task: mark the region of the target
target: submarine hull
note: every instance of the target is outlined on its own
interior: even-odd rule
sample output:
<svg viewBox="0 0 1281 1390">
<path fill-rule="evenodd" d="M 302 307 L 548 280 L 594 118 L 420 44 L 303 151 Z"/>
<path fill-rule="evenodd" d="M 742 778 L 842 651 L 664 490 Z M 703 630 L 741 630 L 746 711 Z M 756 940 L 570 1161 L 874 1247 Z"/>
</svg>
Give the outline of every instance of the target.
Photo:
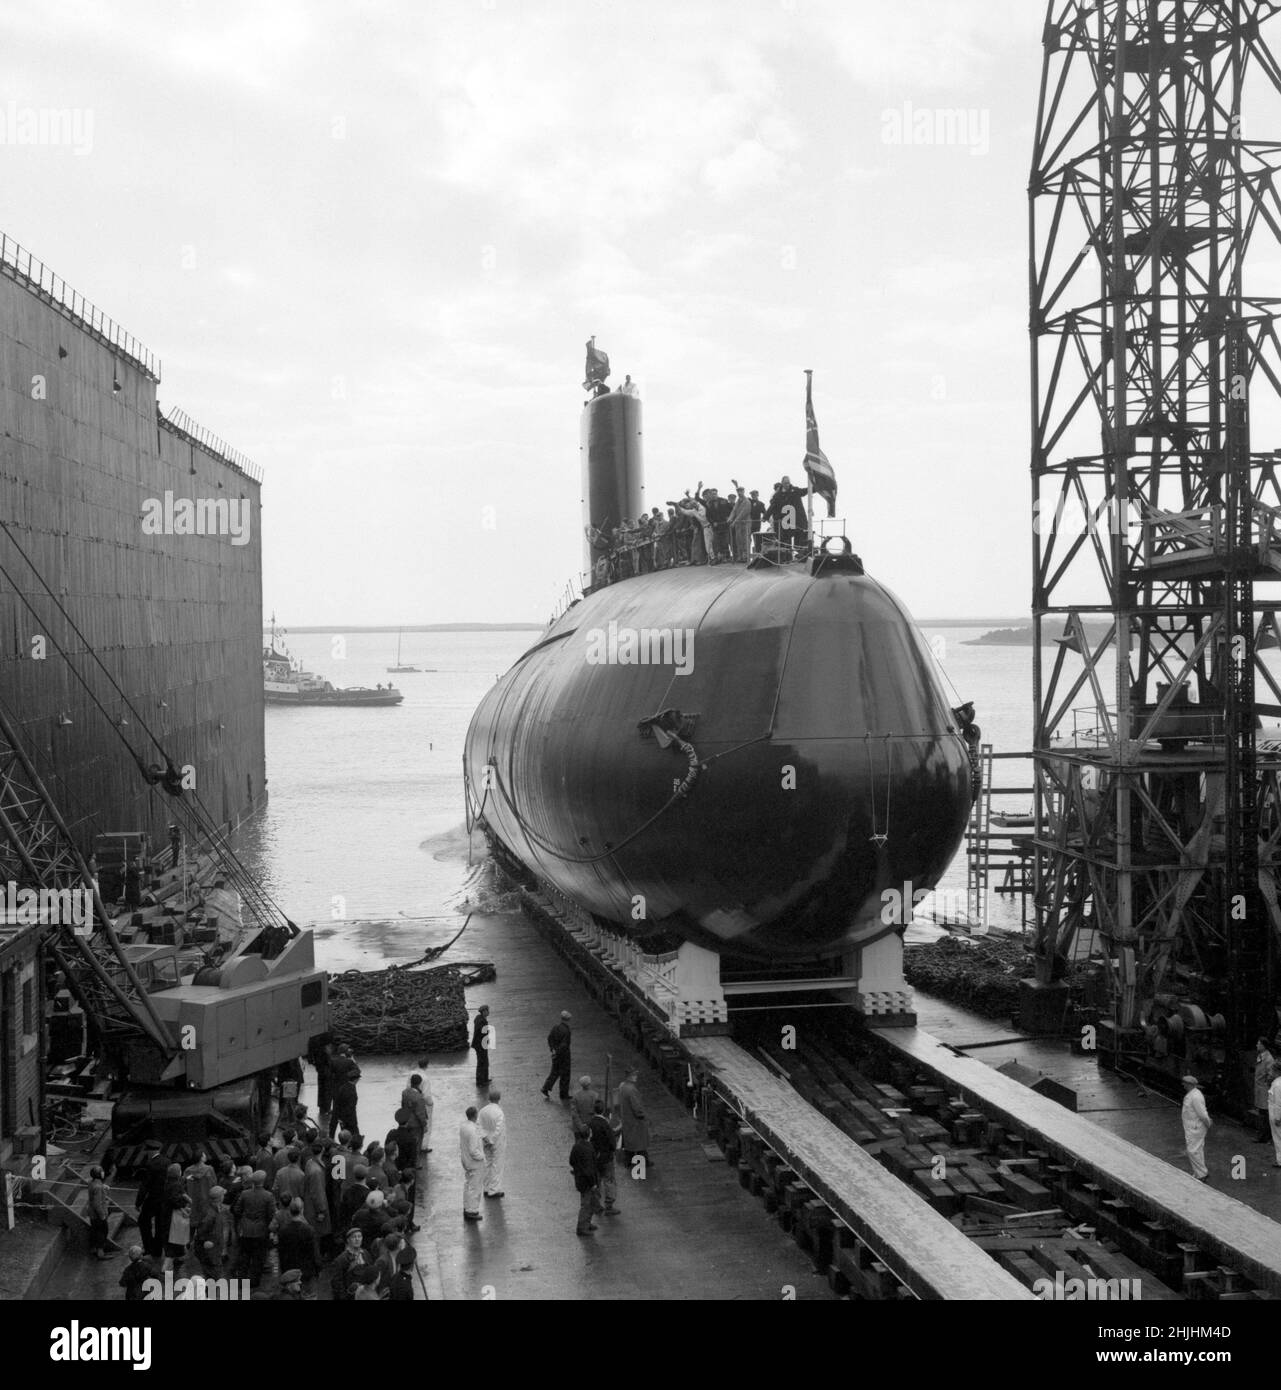
<svg viewBox="0 0 1281 1390">
<path fill-rule="evenodd" d="M 494 686 L 472 717 L 464 757 L 469 804 L 484 830 L 518 861 L 605 923 L 637 935 L 668 933 L 734 956 L 781 962 L 841 954 L 903 927 L 901 918 L 886 909 L 885 891 L 934 887 L 960 845 L 972 798 L 968 752 L 936 678 L 933 658 L 902 604 L 872 577 L 850 572 L 812 574 L 807 563 L 781 566 L 679 568 L 616 583 L 576 603 Z"/>
</svg>

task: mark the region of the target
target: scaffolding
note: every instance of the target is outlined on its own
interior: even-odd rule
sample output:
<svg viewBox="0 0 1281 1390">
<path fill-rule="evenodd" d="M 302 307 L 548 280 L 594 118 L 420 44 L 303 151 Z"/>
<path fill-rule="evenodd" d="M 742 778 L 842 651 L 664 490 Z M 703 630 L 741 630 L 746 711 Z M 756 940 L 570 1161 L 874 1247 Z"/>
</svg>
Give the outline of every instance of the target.
<svg viewBox="0 0 1281 1390">
<path fill-rule="evenodd" d="M 1063 3 L 1050 3 L 1030 191 L 1030 306 L 1032 405 L 1036 968 L 1039 988 L 1058 991 L 1081 941 L 1098 942 L 1112 1013 L 1101 1025 L 1102 1050 L 1171 1074 L 1197 1066 L 1227 1101 L 1248 1105 L 1247 1051 L 1257 1034 L 1276 1031 L 1281 815 L 1277 757 L 1256 747 L 1256 716 L 1281 716 L 1281 689 L 1255 649 L 1261 634 L 1276 631 L 1277 602 L 1256 597 L 1256 586 L 1281 580 L 1281 501 L 1277 452 L 1255 452 L 1250 443 L 1250 393 L 1281 397 L 1280 300 L 1246 290 L 1250 262 L 1277 258 L 1281 211 L 1274 185 L 1281 145 L 1246 137 L 1245 87 L 1281 126 L 1281 74 L 1261 32 L 1279 6 L 1247 0 L 1193 4 L 1162 0 Z M 1102 639 L 1087 638 L 1086 618 L 1111 620 Z"/>
</svg>

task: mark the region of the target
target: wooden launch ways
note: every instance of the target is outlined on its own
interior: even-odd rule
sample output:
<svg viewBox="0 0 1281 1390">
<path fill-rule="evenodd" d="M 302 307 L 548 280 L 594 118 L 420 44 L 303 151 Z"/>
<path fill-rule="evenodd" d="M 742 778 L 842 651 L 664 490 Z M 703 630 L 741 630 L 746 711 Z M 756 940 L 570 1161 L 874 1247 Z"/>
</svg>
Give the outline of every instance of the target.
<svg viewBox="0 0 1281 1390">
<path fill-rule="evenodd" d="M 850 1253 L 865 1275 L 863 1297 L 893 1297 L 883 1281 L 878 1289 L 874 1261 L 919 1298 L 935 1299 L 1024 1298 L 1034 1296 L 979 1247 L 784 1081 L 723 1035 L 671 1037 L 670 1024 L 636 984 L 607 962 L 551 895 L 525 892 L 523 905 L 547 938 L 611 1011 L 632 1014 L 639 1049 L 650 1055 L 671 1085 L 684 1089 L 688 1062 L 706 1077 L 720 1105 L 741 1118 L 740 1135 L 749 1144 L 754 1130 L 771 1152 L 764 1155 L 773 1189 L 765 1198 L 801 1202 L 794 1215 L 802 1223 L 806 1207 L 824 1205 L 835 1217 L 836 1270 Z M 1185 1288 L 1204 1280 L 1204 1292 L 1232 1297 L 1238 1274 L 1266 1293 L 1281 1294 L 1281 1242 L 1278 1225 L 971 1058 L 962 1056 L 919 1029 L 884 1027 L 871 1033 L 914 1070 L 924 1072 L 1031 1146 L 1053 1157 L 1066 1200 L 1090 1226 L 1144 1220 L 1133 1236 L 1182 1268 Z M 1225 1272 L 1199 1268 L 1198 1254 L 1218 1260 Z M 1177 1288 L 1178 1268 L 1168 1275 Z"/>
<path fill-rule="evenodd" d="M 1240 1272 L 1260 1289 L 1281 1297 L 1281 1226 L 1233 1198 L 1219 1192 L 973 1058 L 957 1052 L 920 1029 L 875 1029 L 885 1046 L 926 1071 L 991 1118 L 1001 1122 L 1070 1167 L 1075 1177 L 1098 1185 L 1147 1220 L 1156 1223 L 1219 1262 L 1226 1269 Z"/>
<path fill-rule="evenodd" d="M 582 916 L 554 891 L 522 891 L 522 909 L 608 1011 L 617 1015 L 638 1049 L 651 1059 L 669 1085 L 684 1094 L 688 1066 L 694 1064 L 724 1106 L 755 1132 L 772 1153 L 765 1156 L 774 1171 L 776 1191 L 787 1186 L 789 1199 L 808 1199 L 831 1212 L 827 1233 L 832 1239 L 833 1286 L 842 1292 L 849 1287 L 869 1298 L 894 1297 L 900 1283 L 920 1299 L 1030 1299 L 1036 1297 L 910 1187 L 888 1171 L 785 1082 L 725 1036 L 673 1036 L 669 1019 L 635 981 L 608 960 L 597 936 L 582 929 Z"/>
<path fill-rule="evenodd" d="M 946 1219 L 806 1102 L 795 1090 L 727 1037 L 694 1037 L 681 1039 L 684 1049 L 706 1068 L 712 1086 L 776 1152 L 780 1153 L 810 1189 L 897 1279 L 921 1299 L 988 1299 L 1037 1301 L 1034 1295 Z"/>
</svg>

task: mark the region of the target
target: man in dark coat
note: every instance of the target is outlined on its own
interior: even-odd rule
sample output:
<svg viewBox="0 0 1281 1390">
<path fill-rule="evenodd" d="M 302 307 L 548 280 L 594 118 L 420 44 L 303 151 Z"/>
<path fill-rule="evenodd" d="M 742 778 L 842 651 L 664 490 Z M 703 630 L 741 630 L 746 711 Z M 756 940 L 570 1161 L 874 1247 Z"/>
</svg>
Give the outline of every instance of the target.
<svg viewBox="0 0 1281 1390">
<path fill-rule="evenodd" d="M 618 1141 L 618 1124 L 606 1115 L 604 1101 L 597 1099 L 594 1104 L 594 1112 L 588 1122 L 589 1137 L 596 1159 L 600 1195 L 603 1200 L 604 1214 L 617 1215 L 616 1203 L 617 1191 L 615 1178 L 614 1157 Z"/>
<path fill-rule="evenodd" d="M 265 1187 L 265 1173 L 260 1169 L 253 1173 L 249 1187 L 240 1194 L 233 1209 L 238 1231 L 240 1251 L 240 1273 L 249 1279 L 251 1286 L 260 1281 L 267 1252 L 269 1231 L 277 1210 L 276 1201 Z"/>
<path fill-rule="evenodd" d="M 351 1219 L 349 1231 L 361 1231 L 365 1251 L 372 1251 L 376 1240 L 379 1236 L 387 1219 L 384 1195 L 375 1188 L 370 1188 L 361 1207 L 355 1211 Z"/>
<path fill-rule="evenodd" d="M 320 1141 L 310 1146 L 304 1171 L 305 1185 L 303 1197 L 304 1207 L 304 1219 L 314 1232 L 321 1246 L 322 1254 L 327 1255 L 332 1250 L 334 1232 L 332 1212 L 329 1203 L 325 1146 Z"/>
<path fill-rule="evenodd" d="M 553 1084 L 559 1082 L 559 1095 L 562 1100 L 570 1100 L 571 1039 L 570 1012 L 562 1011 L 560 1020 L 549 1032 L 547 1041 L 551 1055 L 551 1070 L 541 1089 L 544 1098 L 548 1098 Z"/>
<path fill-rule="evenodd" d="M 785 475 L 773 494 L 767 513 L 773 523 L 775 531 L 785 545 L 804 545 L 808 535 L 808 520 L 805 508 L 806 493 L 792 484 L 789 477 Z"/>
<path fill-rule="evenodd" d="M 335 1056 L 332 1067 L 333 1083 L 333 1113 L 331 1119 L 331 1137 L 335 1129 L 351 1131 L 356 1147 L 360 1147 L 361 1137 L 357 1116 L 358 1095 L 356 1085 L 361 1073 L 359 1067 L 349 1053 L 343 1052 Z"/>
<path fill-rule="evenodd" d="M 597 1228 L 591 1217 L 601 1209 L 597 1188 L 598 1174 L 595 1153 L 589 1137 L 585 1134 L 576 1139 L 569 1156 L 569 1163 L 580 1202 L 576 1231 L 577 1235 L 584 1236 Z"/>
<path fill-rule="evenodd" d="M 270 1184 L 273 1194 L 280 1205 L 286 1209 L 294 1198 L 303 1198 L 307 1182 L 301 1164 L 301 1154 L 296 1146 L 291 1146 L 287 1153 L 287 1162 L 276 1170 L 274 1183 Z"/>
<path fill-rule="evenodd" d="M 395 1113 L 396 1126 L 388 1135 L 388 1142 L 396 1145 L 396 1166 L 398 1171 L 414 1170 L 417 1165 L 422 1132 L 412 1123 L 413 1116 L 409 1108 L 402 1105 Z"/>
<path fill-rule="evenodd" d="M 312 1039 L 308 1051 L 308 1059 L 316 1070 L 317 1098 L 318 1117 L 322 1127 L 326 1125 L 330 1117 L 332 1102 L 332 1056 L 334 1044 L 329 1034 L 322 1034 Z"/>
<path fill-rule="evenodd" d="M 120 1286 L 125 1289 L 125 1301 L 146 1301 L 146 1291 L 143 1286 L 147 1281 L 158 1277 L 158 1267 L 140 1245 L 133 1245 L 128 1252 L 128 1262 L 118 1281 Z"/>
<path fill-rule="evenodd" d="M 692 538 L 696 523 L 692 515 L 679 503 L 669 502 L 671 553 L 673 566 L 685 566 L 690 563 Z"/>
<path fill-rule="evenodd" d="M 259 1135 L 259 1146 L 257 1151 L 248 1161 L 252 1171 L 262 1171 L 266 1176 L 265 1186 L 268 1191 L 272 1189 L 276 1170 L 275 1159 L 275 1151 L 272 1147 L 271 1142 L 272 1135 L 270 1131 L 265 1131 Z"/>
<path fill-rule="evenodd" d="M 397 1271 L 390 1282 L 388 1296 L 389 1301 L 414 1301 L 414 1269 L 416 1262 L 416 1250 L 406 1243 L 397 1253 Z"/>
<path fill-rule="evenodd" d="M 159 1144 L 153 1141 L 147 1144 L 149 1155 L 146 1160 L 138 1190 L 137 1205 L 139 1235 L 145 1253 L 154 1258 L 161 1258 L 163 1251 L 163 1237 L 160 1229 L 165 1211 L 165 1185 L 169 1166 Z"/>
<path fill-rule="evenodd" d="M 647 1169 L 654 1166 L 649 1157 L 650 1131 L 649 1120 L 641 1099 L 638 1084 L 638 1068 L 628 1069 L 623 1083 L 619 1089 L 619 1117 L 621 1121 L 621 1146 L 626 1166 L 634 1169 L 633 1160 L 635 1156 L 643 1157 Z"/>
<path fill-rule="evenodd" d="M 331 1277 L 331 1292 L 334 1300 L 346 1300 L 351 1298 L 353 1289 L 352 1276 L 356 1270 L 369 1266 L 371 1262 L 362 1247 L 363 1239 L 359 1231 L 350 1231 L 347 1235 L 344 1248 L 332 1266 Z"/>
<path fill-rule="evenodd" d="M 410 1155 L 402 1153 L 400 1159 L 401 1167 L 418 1166 L 420 1152 L 431 1153 L 431 1145 L 423 1146 L 422 1141 L 431 1134 L 434 1101 L 431 1096 L 430 1086 L 420 1070 L 410 1076 L 408 1085 L 401 1093 L 401 1106 L 410 1112 L 410 1125 L 417 1131 L 417 1138 L 412 1147 L 412 1161 Z M 427 1069 L 427 1058 L 420 1061 L 420 1068 Z"/>
<path fill-rule="evenodd" d="M 713 540 L 712 550 L 709 556 L 709 563 L 716 564 L 728 559 L 729 554 L 729 520 L 733 505 L 726 499 L 719 496 L 716 488 L 707 488 L 701 498 L 711 527 Z"/>
<path fill-rule="evenodd" d="M 364 1163 L 351 1165 L 347 1170 L 348 1175 L 340 1187 L 337 1208 L 337 1231 L 346 1234 L 356 1213 L 363 1207 L 371 1189 L 367 1182 L 368 1171 Z"/>
<path fill-rule="evenodd" d="M 221 1185 L 211 1188 L 208 1207 L 196 1227 L 194 1246 L 203 1274 L 210 1278 L 222 1278 L 227 1272 L 234 1244 L 235 1228 L 232 1212 L 224 1202 L 225 1192 Z"/>
<path fill-rule="evenodd" d="M 474 1021 L 470 1048 L 476 1053 L 476 1067 L 475 1080 L 477 1088 L 488 1087 L 490 1081 L 489 1064 L 489 1053 L 490 1035 L 488 1018 L 489 1005 L 481 1005 Z"/>
<path fill-rule="evenodd" d="M 304 1218 L 304 1202 L 296 1197 L 291 1202 L 288 1212 L 279 1213 L 276 1220 L 276 1231 L 279 1262 L 282 1268 L 295 1268 L 300 1271 L 302 1281 L 309 1281 L 315 1278 L 320 1269 L 320 1255 L 316 1234 Z"/>
</svg>

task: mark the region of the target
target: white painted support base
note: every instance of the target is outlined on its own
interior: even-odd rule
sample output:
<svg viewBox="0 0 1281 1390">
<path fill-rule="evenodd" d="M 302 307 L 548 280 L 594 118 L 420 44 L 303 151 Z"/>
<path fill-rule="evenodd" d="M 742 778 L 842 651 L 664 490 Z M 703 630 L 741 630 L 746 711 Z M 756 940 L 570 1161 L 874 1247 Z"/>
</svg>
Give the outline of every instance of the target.
<svg viewBox="0 0 1281 1390">
<path fill-rule="evenodd" d="M 913 993 L 903 977 L 903 940 L 899 932 L 892 932 L 877 941 L 850 953 L 846 958 L 846 974 L 858 980 L 858 987 L 851 1001 L 854 1007 L 866 1016 L 881 1016 L 895 1014 L 911 1014 L 913 1010 Z"/>
<path fill-rule="evenodd" d="M 720 983 L 720 959 L 716 952 L 685 942 L 674 952 L 647 955 L 633 939 L 599 926 L 590 915 L 554 890 L 547 889 L 544 896 L 556 905 L 561 923 L 611 970 L 623 976 L 655 1005 L 667 1020 L 674 1035 L 679 1036 L 682 1026 L 726 1024 L 728 1019 L 726 999 Z"/>
<path fill-rule="evenodd" d="M 690 943 L 682 943 L 676 954 L 675 968 L 670 977 L 676 992 L 676 1020 L 677 1026 L 727 1023 L 727 1004 L 720 980 L 720 957 L 714 952 Z"/>
<path fill-rule="evenodd" d="M 686 1027 L 728 1024 L 726 993 L 720 981 L 721 958 L 714 952 L 687 942 L 673 952 L 647 955 L 633 939 L 598 925 L 589 914 L 548 886 L 542 895 L 566 930 L 612 971 L 625 978 L 657 1008 L 676 1037 Z M 829 988 L 847 997 L 852 1008 L 864 1016 L 913 1022 L 913 993 L 904 978 L 902 967 L 903 938 L 895 931 L 879 940 L 845 955 L 841 977 L 779 982 L 772 990 L 768 981 L 755 982 L 750 989 L 731 985 L 732 993 L 787 992 L 789 987 Z"/>
</svg>

